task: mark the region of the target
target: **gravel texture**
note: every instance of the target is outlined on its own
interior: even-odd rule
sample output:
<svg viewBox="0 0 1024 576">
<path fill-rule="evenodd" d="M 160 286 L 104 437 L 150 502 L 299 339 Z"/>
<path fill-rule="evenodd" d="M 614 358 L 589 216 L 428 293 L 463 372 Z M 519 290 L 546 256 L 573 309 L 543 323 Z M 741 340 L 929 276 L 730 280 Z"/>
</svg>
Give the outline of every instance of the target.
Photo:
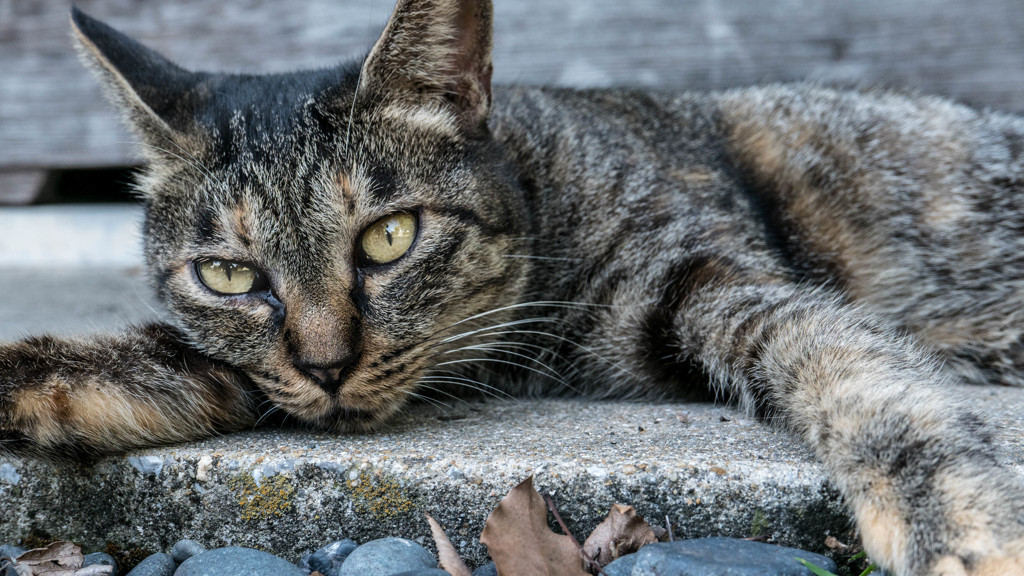
<svg viewBox="0 0 1024 576">
<path fill-rule="evenodd" d="M 403 538 L 389 537 L 371 541 L 359 546 L 349 539 L 334 542 L 314 552 L 311 556 L 323 555 L 334 564 L 323 568 L 307 565 L 308 556 L 297 566 L 264 551 L 242 547 L 227 547 L 201 552 L 194 541 L 184 540 L 173 545 L 173 550 L 198 552 L 181 562 L 163 553 L 152 554 L 128 572 L 126 576 L 449 576 L 448 572 L 439 568 L 437 559 L 418 543 Z M 825 570 L 836 571 L 833 560 L 806 551 L 737 539 L 707 538 L 646 545 L 638 552 L 620 558 L 604 567 L 604 576 L 812 576 L 812 571 L 800 563 L 802 558 Z M 87 555 L 84 565 L 99 564 L 112 567 L 100 573 L 89 572 L 90 576 L 117 576 L 118 568 L 112 557 L 102 553 Z M 6 564 L 10 559 L 0 554 L 0 576 L 14 576 L 20 572 Z M 472 576 L 496 576 L 495 564 L 489 563 L 474 571 Z M 13 547 L 0 547 L 11 552 Z"/>
</svg>

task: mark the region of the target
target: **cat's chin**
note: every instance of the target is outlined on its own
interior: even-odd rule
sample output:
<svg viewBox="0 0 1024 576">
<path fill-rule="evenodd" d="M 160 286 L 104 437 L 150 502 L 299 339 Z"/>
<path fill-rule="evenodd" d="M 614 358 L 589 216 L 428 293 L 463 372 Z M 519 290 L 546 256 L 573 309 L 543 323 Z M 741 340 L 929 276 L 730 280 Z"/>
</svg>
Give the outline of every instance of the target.
<svg viewBox="0 0 1024 576">
<path fill-rule="evenodd" d="M 345 407 L 338 407 L 327 417 L 321 420 L 321 427 L 335 432 L 368 432 L 377 430 L 384 426 L 395 411 L 371 411 Z"/>
<path fill-rule="evenodd" d="M 295 412 L 282 410 L 260 417 L 261 421 L 268 424 L 287 427 L 291 424 L 300 423 L 300 425 L 319 430 L 338 433 L 357 433 L 377 431 L 385 425 L 397 410 L 369 410 L 339 405 L 316 410 L 316 415 L 312 415 L 310 410 Z"/>
</svg>

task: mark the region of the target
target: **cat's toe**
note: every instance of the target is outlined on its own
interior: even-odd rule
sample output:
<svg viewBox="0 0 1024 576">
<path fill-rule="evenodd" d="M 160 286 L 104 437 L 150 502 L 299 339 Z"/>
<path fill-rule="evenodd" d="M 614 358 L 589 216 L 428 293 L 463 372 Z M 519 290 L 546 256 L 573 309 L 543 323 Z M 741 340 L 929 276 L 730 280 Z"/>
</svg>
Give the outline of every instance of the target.
<svg viewBox="0 0 1024 576">
<path fill-rule="evenodd" d="M 970 552 L 959 555 L 951 555 L 943 556 L 934 563 L 932 568 L 928 573 L 932 576 L 997 576 L 1024 575 L 1024 539 L 1020 539 L 1012 543 L 994 550 L 989 550 L 983 553 Z"/>
</svg>

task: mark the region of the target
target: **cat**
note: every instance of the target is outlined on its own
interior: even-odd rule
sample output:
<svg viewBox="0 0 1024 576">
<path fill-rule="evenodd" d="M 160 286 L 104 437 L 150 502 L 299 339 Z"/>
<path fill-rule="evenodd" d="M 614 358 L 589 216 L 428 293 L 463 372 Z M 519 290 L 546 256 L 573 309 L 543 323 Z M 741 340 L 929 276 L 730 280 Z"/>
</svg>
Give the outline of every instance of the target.
<svg viewBox="0 0 1024 576">
<path fill-rule="evenodd" d="M 491 85 L 492 8 L 489 0 L 400 0 L 379 39 L 365 58 L 333 68 L 264 76 L 190 72 L 74 8 L 70 17 L 76 46 L 140 140 L 148 162 L 137 183 L 146 205 L 144 236 L 147 267 L 172 320 L 85 339 L 30 338 L 0 346 L 0 438 L 11 451 L 48 457 L 87 457 L 251 427 L 276 413 L 325 429 L 364 429 L 379 426 L 421 387 L 497 387 L 513 393 L 576 393 L 594 396 L 663 396 L 702 386 L 795 433 L 815 451 L 848 503 L 871 558 L 893 574 L 1024 574 L 1024 490 L 1019 476 L 998 464 L 989 426 L 949 388 L 959 382 L 1024 385 L 1024 118 L 976 111 L 943 99 L 875 90 L 842 91 L 819 85 L 774 85 L 703 94 L 624 90 L 581 90 Z"/>
</svg>

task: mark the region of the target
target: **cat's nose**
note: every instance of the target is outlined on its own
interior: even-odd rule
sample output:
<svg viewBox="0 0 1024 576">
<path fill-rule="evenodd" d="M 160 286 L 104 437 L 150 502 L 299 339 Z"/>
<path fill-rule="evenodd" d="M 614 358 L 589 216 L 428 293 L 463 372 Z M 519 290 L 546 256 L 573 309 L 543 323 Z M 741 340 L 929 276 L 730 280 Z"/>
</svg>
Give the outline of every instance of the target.
<svg viewBox="0 0 1024 576">
<path fill-rule="evenodd" d="M 359 355 L 354 353 L 328 365 L 323 365 L 312 362 L 298 360 L 294 362 L 295 367 L 311 378 L 327 393 L 332 396 L 337 393 L 342 384 L 354 366 Z"/>
</svg>

